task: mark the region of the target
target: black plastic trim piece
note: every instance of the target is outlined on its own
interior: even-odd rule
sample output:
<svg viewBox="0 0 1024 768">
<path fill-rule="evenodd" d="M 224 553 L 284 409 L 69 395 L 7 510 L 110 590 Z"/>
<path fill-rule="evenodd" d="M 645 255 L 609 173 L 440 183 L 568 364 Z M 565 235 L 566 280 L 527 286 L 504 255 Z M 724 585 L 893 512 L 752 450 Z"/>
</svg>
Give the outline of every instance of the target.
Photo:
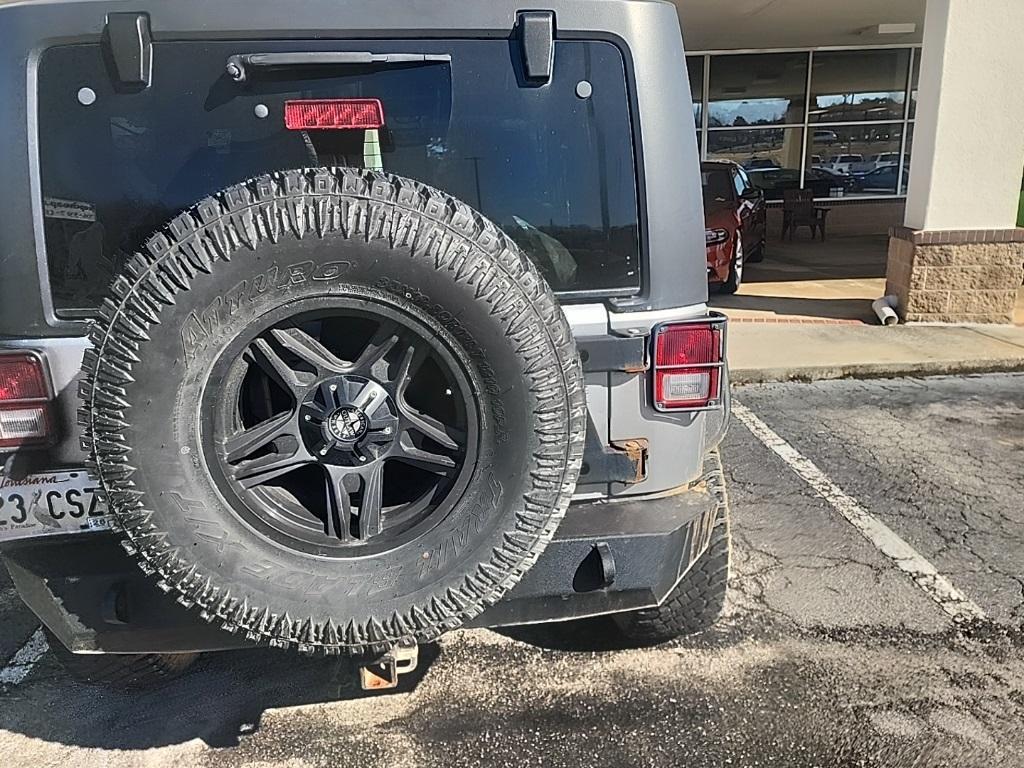
<svg viewBox="0 0 1024 768">
<path fill-rule="evenodd" d="M 104 40 L 114 66 L 118 82 L 123 86 L 144 89 L 150 87 L 152 80 L 152 40 L 149 15 L 145 13 L 118 13 L 107 14 Z"/>
<path fill-rule="evenodd" d="M 610 587 L 614 584 L 616 577 L 616 566 L 614 556 L 610 546 L 607 542 L 602 541 L 597 543 L 594 548 L 600 560 L 601 568 L 603 579 L 601 587 L 605 589 Z"/>
<path fill-rule="evenodd" d="M 527 11 L 518 13 L 517 24 L 521 47 L 526 79 L 534 84 L 547 84 L 553 76 L 554 55 L 555 19 L 553 11 Z"/>
</svg>

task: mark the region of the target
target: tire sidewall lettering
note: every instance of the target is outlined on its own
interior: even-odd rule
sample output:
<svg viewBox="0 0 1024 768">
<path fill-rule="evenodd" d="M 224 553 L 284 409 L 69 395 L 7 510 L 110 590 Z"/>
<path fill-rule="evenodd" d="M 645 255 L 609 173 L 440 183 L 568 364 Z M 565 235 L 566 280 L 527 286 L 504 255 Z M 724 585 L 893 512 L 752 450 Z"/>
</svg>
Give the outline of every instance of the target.
<svg viewBox="0 0 1024 768">
<path fill-rule="evenodd" d="M 245 308 L 254 306 L 259 298 L 271 291 L 284 291 L 311 282 L 325 284 L 342 280 L 354 265 L 349 261 L 334 261 L 317 264 L 310 260 L 290 264 L 282 268 L 274 263 L 265 271 L 243 279 L 230 289 L 212 300 L 206 307 L 192 311 L 185 320 L 181 330 L 181 348 L 186 361 L 195 358 L 201 345 L 217 338 L 219 330 L 223 328 L 231 318 Z"/>
</svg>

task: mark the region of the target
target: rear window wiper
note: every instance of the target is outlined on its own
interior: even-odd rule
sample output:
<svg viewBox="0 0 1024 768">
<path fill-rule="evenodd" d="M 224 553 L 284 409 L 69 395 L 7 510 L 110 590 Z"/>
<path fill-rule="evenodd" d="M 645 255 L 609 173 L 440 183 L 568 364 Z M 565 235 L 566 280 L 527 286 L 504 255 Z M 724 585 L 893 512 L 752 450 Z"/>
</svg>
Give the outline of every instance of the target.
<svg viewBox="0 0 1024 768">
<path fill-rule="evenodd" d="M 276 68 L 316 66 L 405 65 L 451 62 L 451 54 L 411 53 L 389 53 L 322 51 L 300 51 L 296 52 L 256 53 L 235 54 L 229 57 L 226 63 L 226 71 L 235 82 L 244 82 L 252 70 L 264 68 Z"/>
</svg>

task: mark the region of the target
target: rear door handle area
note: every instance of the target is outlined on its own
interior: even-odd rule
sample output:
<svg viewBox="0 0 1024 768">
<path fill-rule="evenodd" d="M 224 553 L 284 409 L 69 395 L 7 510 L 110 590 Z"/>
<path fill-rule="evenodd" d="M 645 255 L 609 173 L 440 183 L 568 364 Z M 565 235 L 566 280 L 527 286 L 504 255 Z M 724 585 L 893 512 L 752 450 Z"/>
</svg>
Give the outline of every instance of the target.
<svg viewBox="0 0 1024 768">
<path fill-rule="evenodd" d="M 226 63 L 226 72 L 236 82 L 244 82 L 252 75 L 253 71 L 261 69 L 314 66 L 377 66 L 426 64 L 451 62 L 451 54 L 413 53 L 383 53 L 340 51 L 298 51 L 296 52 L 254 53 L 235 54 L 229 57 Z"/>
</svg>

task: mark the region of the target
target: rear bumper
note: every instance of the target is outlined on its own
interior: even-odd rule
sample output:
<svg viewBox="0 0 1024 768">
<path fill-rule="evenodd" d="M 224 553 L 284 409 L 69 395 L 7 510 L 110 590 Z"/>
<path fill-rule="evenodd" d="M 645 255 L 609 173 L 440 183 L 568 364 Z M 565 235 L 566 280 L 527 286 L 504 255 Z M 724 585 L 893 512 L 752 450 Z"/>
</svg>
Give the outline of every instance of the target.
<svg viewBox="0 0 1024 768">
<path fill-rule="evenodd" d="M 663 498 L 572 506 L 549 547 L 523 580 L 501 600 L 468 624 L 474 627 L 493 627 L 558 621 L 658 606 L 707 547 L 716 509 L 714 501 L 702 484 Z M 229 634 L 204 621 L 155 587 L 123 552 L 113 534 L 99 533 L 13 545 L 3 552 L 13 580 L 23 600 L 69 649 L 80 652 L 146 653 L 225 650 L 250 646 L 241 636 Z"/>
</svg>

